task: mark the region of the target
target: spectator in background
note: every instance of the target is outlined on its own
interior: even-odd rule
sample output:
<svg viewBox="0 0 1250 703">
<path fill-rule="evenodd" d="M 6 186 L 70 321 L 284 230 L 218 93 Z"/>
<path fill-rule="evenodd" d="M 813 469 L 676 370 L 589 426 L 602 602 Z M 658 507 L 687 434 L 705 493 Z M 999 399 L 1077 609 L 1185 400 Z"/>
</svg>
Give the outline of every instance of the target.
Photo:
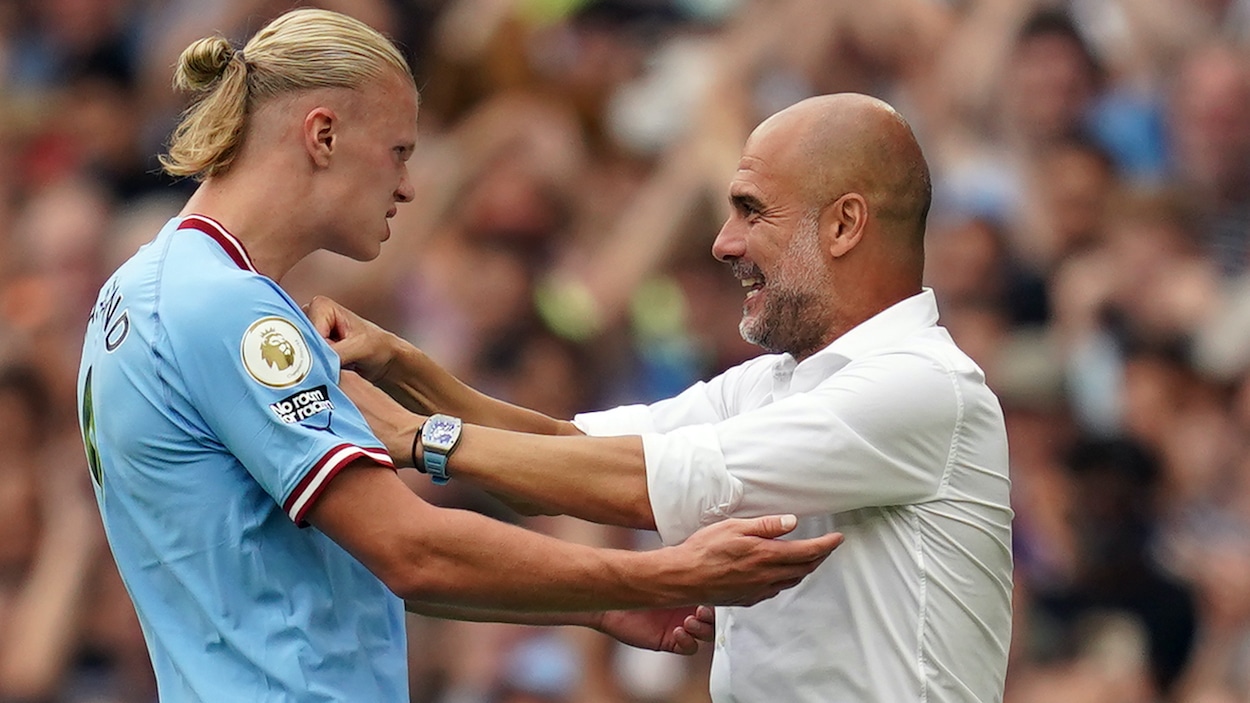
<svg viewBox="0 0 1250 703">
<path fill-rule="evenodd" d="M 13 366 L 0 369 L 0 488 L 0 513 L 6 516 L 0 548 L 0 700 L 33 701 L 53 699 L 62 680 L 72 678 L 80 634 L 78 622 L 88 612 L 94 599 L 91 590 L 100 558 L 100 533 L 91 514 L 90 502 L 81 484 L 75 482 L 77 465 L 60 463 L 45 447 L 53 427 L 46 388 L 32 368 Z"/>
<path fill-rule="evenodd" d="M 1159 524 L 1153 515 L 1160 469 L 1156 458 L 1143 445 L 1128 439 L 1078 441 L 1067 463 L 1074 479 L 1069 514 L 1076 540 L 1076 558 L 1070 581 L 1062 586 L 1042 589 L 1033 594 L 1034 618 L 1047 618 L 1057 630 L 1060 641 L 1050 643 L 1059 652 L 1074 652 L 1089 618 L 1106 613 L 1125 613 L 1142 626 L 1156 696 L 1168 691 L 1184 671 L 1192 647 L 1196 626 L 1193 592 L 1156 564 L 1148 548 Z"/>
<path fill-rule="evenodd" d="M 1246 48 L 1217 43 L 1196 48 L 1184 58 L 1173 87 L 1172 140 L 1178 179 L 1205 214 L 1198 219 L 1203 241 L 1209 256 L 1227 277 L 1244 273 L 1250 264 L 1250 116 L 1244 108 L 1250 101 L 1250 66 Z"/>
</svg>

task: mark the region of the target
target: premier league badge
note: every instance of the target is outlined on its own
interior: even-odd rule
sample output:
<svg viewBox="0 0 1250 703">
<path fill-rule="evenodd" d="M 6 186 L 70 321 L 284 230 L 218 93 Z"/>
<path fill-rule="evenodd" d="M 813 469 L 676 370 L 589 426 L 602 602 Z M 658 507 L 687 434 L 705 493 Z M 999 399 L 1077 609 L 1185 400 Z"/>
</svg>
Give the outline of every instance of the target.
<svg viewBox="0 0 1250 703">
<path fill-rule="evenodd" d="M 289 321 L 276 316 L 262 318 L 253 323 L 244 335 L 241 345 L 241 354 L 244 367 L 256 381 L 273 388 L 285 388 L 297 384 L 307 376 L 312 364 L 310 352 L 299 330 Z"/>
</svg>

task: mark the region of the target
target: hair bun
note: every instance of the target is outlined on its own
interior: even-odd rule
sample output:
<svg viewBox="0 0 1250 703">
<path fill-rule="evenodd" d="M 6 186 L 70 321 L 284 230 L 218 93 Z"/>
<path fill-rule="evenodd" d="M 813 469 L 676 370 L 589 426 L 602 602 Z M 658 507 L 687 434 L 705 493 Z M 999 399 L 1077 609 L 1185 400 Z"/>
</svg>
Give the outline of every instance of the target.
<svg viewBox="0 0 1250 703">
<path fill-rule="evenodd" d="M 224 73 L 237 52 L 227 39 L 221 36 L 213 36 L 200 39 L 189 45 L 181 54 L 174 76 L 174 86 L 180 90 L 199 91 L 209 88 Z"/>
</svg>

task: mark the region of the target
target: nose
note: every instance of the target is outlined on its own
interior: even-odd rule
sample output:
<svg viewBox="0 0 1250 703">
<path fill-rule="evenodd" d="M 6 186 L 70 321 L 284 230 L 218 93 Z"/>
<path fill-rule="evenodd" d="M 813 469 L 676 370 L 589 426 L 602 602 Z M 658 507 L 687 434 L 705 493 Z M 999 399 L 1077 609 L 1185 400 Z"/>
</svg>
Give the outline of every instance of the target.
<svg viewBox="0 0 1250 703">
<path fill-rule="evenodd" d="M 745 238 L 742 231 L 742 227 L 731 217 L 725 222 L 712 245 L 712 254 L 718 261 L 727 262 L 742 257 L 745 253 Z"/>
<path fill-rule="evenodd" d="M 415 197 L 415 189 L 410 178 L 406 166 L 398 188 L 395 192 L 394 197 L 396 202 L 405 203 L 413 201 Z"/>
</svg>

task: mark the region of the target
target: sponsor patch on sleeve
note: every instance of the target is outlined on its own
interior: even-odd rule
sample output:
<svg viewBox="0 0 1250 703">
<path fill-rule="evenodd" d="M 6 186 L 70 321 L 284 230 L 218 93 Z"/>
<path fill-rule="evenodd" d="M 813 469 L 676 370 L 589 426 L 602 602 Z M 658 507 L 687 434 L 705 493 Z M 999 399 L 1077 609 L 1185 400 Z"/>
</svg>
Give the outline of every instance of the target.
<svg viewBox="0 0 1250 703">
<path fill-rule="evenodd" d="M 334 403 L 330 400 L 326 384 L 317 387 L 300 391 L 273 403 L 269 407 L 279 419 L 288 424 L 304 421 L 320 413 L 334 409 Z"/>
<path fill-rule="evenodd" d="M 274 388 L 288 388 L 302 381 L 310 371 L 312 364 L 311 353 L 301 333 L 293 323 L 280 317 L 272 316 L 259 319 L 250 326 L 244 335 L 241 344 L 241 354 L 243 365 L 253 379 L 266 386 Z"/>
</svg>

